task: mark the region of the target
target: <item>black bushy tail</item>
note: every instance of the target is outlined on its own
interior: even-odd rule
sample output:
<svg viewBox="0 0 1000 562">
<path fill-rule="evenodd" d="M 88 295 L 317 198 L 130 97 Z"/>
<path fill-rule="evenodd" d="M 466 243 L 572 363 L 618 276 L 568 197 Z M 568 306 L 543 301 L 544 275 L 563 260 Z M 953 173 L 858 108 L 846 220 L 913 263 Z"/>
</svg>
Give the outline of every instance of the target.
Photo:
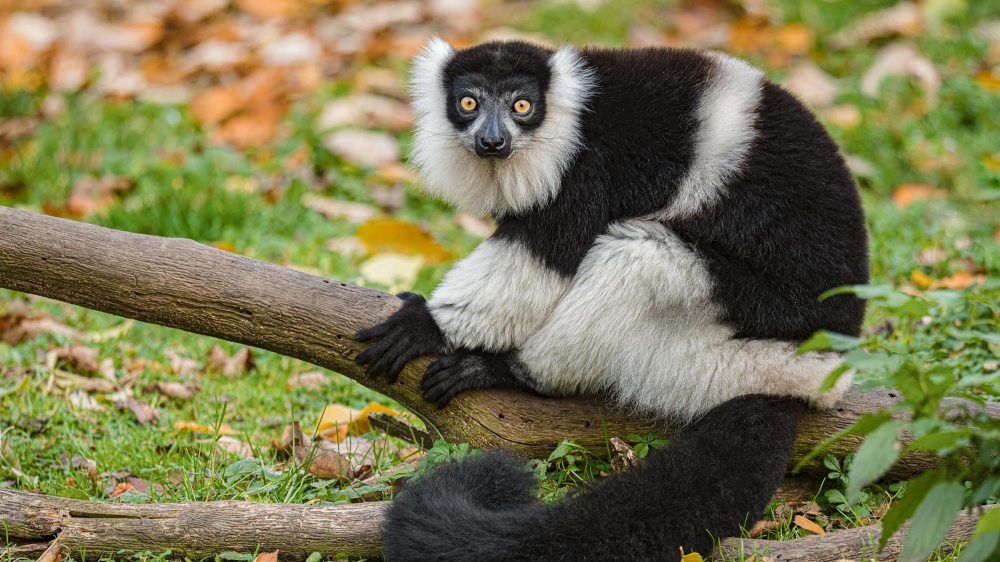
<svg viewBox="0 0 1000 562">
<path fill-rule="evenodd" d="M 757 395 L 736 398 L 716 407 L 676 436 L 667 447 L 652 452 L 638 465 L 552 507 L 534 501 L 535 480 L 523 461 L 496 451 L 443 468 L 412 483 L 391 504 L 383 534 L 388 562 L 477 562 L 534 560 L 597 561 L 680 560 L 680 550 L 710 555 L 716 541 L 739 533 L 741 527 L 758 521 L 786 471 L 804 401 L 791 398 Z"/>
</svg>

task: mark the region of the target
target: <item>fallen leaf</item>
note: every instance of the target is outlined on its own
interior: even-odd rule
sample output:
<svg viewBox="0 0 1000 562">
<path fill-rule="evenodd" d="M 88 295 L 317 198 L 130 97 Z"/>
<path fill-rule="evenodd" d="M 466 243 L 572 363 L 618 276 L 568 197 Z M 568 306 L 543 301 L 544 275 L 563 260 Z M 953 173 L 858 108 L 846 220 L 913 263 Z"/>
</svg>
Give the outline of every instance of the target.
<svg viewBox="0 0 1000 562">
<path fill-rule="evenodd" d="M 958 290 L 965 289 L 973 285 L 984 285 L 986 280 L 986 275 L 981 273 L 976 274 L 969 271 L 959 271 L 947 277 L 934 281 L 929 288 L 936 289 L 947 289 Z"/>
<path fill-rule="evenodd" d="M 109 495 L 113 498 L 116 498 L 121 495 L 127 492 L 132 492 L 137 490 L 129 484 L 125 482 L 122 482 L 117 484 L 113 490 Z"/>
<path fill-rule="evenodd" d="M 193 116 L 201 123 L 207 125 L 216 125 L 235 114 L 243 108 L 246 102 L 240 89 L 236 86 L 217 86 L 203 91 L 197 95 L 190 103 L 190 108 Z"/>
<path fill-rule="evenodd" d="M 930 287 L 934 282 L 933 278 L 923 272 L 919 270 L 914 269 L 911 273 L 911 280 L 918 288 L 922 289 L 926 289 Z"/>
<path fill-rule="evenodd" d="M 690 553 L 684 553 L 681 558 L 681 562 L 703 562 L 703 558 L 700 554 L 696 552 Z M 682 551 L 683 554 L 683 548 Z"/>
<path fill-rule="evenodd" d="M 410 256 L 397 253 L 385 253 L 374 255 L 359 266 L 359 271 L 363 279 L 369 282 L 387 287 L 393 293 L 412 288 L 420 270 L 426 263 L 425 259 L 420 255 Z"/>
<path fill-rule="evenodd" d="M 325 105 L 317 121 L 317 128 L 324 130 L 351 125 L 378 128 L 384 128 L 394 131 L 403 131 L 412 127 L 414 120 L 414 116 L 409 104 L 392 98 L 370 94 L 363 94 L 333 100 Z"/>
<path fill-rule="evenodd" d="M 304 434 L 298 421 L 287 424 L 283 430 L 280 441 L 272 441 L 272 448 L 281 453 L 288 456 L 296 456 L 299 461 L 304 458 L 303 453 L 307 450 L 309 443 L 309 439 Z"/>
<path fill-rule="evenodd" d="M 255 361 L 252 351 L 247 347 L 243 347 L 232 356 L 227 355 L 223 349 L 216 343 L 211 349 L 210 356 L 206 364 L 206 370 L 213 371 L 219 373 L 229 378 L 234 378 L 254 369 L 255 365 Z"/>
<path fill-rule="evenodd" d="M 859 108 L 852 104 L 840 104 L 828 108 L 821 113 L 826 121 L 844 129 L 849 129 L 861 124 L 863 119 L 862 114 Z"/>
<path fill-rule="evenodd" d="M 329 251 L 342 254 L 347 257 L 354 257 L 363 255 L 367 253 L 365 245 L 355 236 L 348 236 L 327 240 L 323 246 Z"/>
<path fill-rule="evenodd" d="M 377 209 L 369 205 L 361 203 L 336 200 L 313 193 L 307 193 L 302 196 L 302 203 L 305 207 L 320 213 L 333 220 L 342 219 L 355 223 L 363 223 L 370 220 L 380 213 Z"/>
<path fill-rule="evenodd" d="M 255 455 L 250 445 L 230 436 L 221 436 L 216 439 L 216 446 L 217 450 L 244 458 L 251 458 Z"/>
<path fill-rule="evenodd" d="M 355 74 L 353 81 L 355 91 L 363 93 L 375 93 L 405 101 L 408 97 L 401 73 L 388 68 L 366 67 Z"/>
<path fill-rule="evenodd" d="M 81 372 L 88 373 L 97 373 L 99 368 L 98 356 L 99 350 L 78 345 L 77 346 L 57 348 L 53 350 L 54 356 L 57 361 Z"/>
<path fill-rule="evenodd" d="M 116 176 L 106 176 L 99 178 L 86 176 L 77 180 L 67 201 L 66 208 L 70 213 L 80 216 L 88 216 L 102 212 L 121 194 L 131 190 L 134 186 L 134 181 L 129 178 Z"/>
<path fill-rule="evenodd" d="M 253 562 L 278 562 L 278 558 L 279 550 L 276 550 L 272 552 L 261 553 L 255 558 Z"/>
<path fill-rule="evenodd" d="M 318 59 L 322 56 L 322 47 L 315 39 L 305 33 L 295 32 L 279 37 L 263 46 L 258 53 L 262 63 L 273 66 L 284 66 L 309 63 Z"/>
<path fill-rule="evenodd" d="M 196 372 L 199 366 L 198 362 L 194 359 L 182 357 L 176 352 L 172 350 L 167 350 L 164 354 L 170 361 L 171 372 L 176 375 L 183 375 L 192 374 Z"/>
<path fill-rule="evenodd" d="M 832 105 L 837 95 L 837 82 L 813 62 L 805 60 L 795 64 L 784 82 L 784 86 L 806 104 L 816 108 L 825 108 Z"/>
<path fill-rule="evenodd" d="M 1000 93 L 1000 76 L 997 75 L 997 71 L 983 70 L 974 75 L 976 82 L 982 87 L 988 91 L 995 93 Z"/>
<path fill-rule="evenodd" d="M 298 16 L 307 13 L 308 3 L 300 0 L 236 0 L 235 4 L 240 10 L 249 14 L 261 20 L 268 20 L 276 18 L 285 18 Z"/>
<path fill-rule="evenodd" d="M 159 411 L 153 406 L 137 400 L 133 397 L 129 396 L 126 400 L 116 403 L 116 407 L 120 409 L 128 409 L 135 415 L 137 420 L 140 425 L 146 425 L 158 423 L 160 416 Z"/>
<path fill-rule="evenodd" d="M 329 378 L 325 373 L 318 371 L 312 371 L 293 375 L 289 380 L 286 388 L 289 390 L 300 388 L 312 390 L 317 390 L 329 384 Z"/>
<path fill-rule="evenodd" d="M 61 562 L 64 556 L 69 553 L 66 547 L 62 546 L 58 535 L 49 545 L 43 553 L 37 558 L 36 562 Z"/>
<path fill-rule="evenodd" d="M 42 334 L 50 333 L 73 339 L 77 336 L 76 331 L 46 314 L 39 312 L 32 311 L 23 305 L 9 306 L 6 314 L 0 315 L 0 341 L 10 345 L 15 345 L 29 340 Z M 9 303 L 20 303 L 24 301 L 14 300 Z"/>
<path fill-rule="evenodd" d="M 390 163 L 399 161 L 400 157 L 399 148 L 394 137 L 386 133 L 376 132 L 357 129 L 342 129 L 334 132 L 326 136 L 323 141 L 323 146 L 329 151 L 347 162 L 360 166 L 375 168 Z"/>
<path fill-rule="evenodd" d="M 941 82 L 940 75 L 932 62 L 921 54 L 913 45 L 902 43 L 895 43 L 880 49 L 872 65 L 866 70 L 861 79 L 861 91 L 869 97 L 877 97 L 881 83 L 889 76 L 912 76 L 920 82 L 925 92 L 929 104 L 933 105 L 936 101 Z"/>
<path fill-rule="evenodd" d="M 354 473 L 349 460 L 346 456 L 333 451 L 324 451 L 310 460 L 309 465 L 309 472 L 319 478 L 329 480 L 343 480 L 348 481 L 354 478 Z"/>
<path fill-rule="evenodd" d="M 945 260 L 947 256 L 945 252 L 942 248 L 936 246 L 934 247 L 926 248 L 919 251 L 916 257 L 917 264 L 927 267 L 934 266 Z"/>
<path fill-rule="evenodd" d="M 895 36 L 912 36 L 917 35 L 923 30 L 924 24 L 923 14 L 919 5 L 915 2 L 905 1 L 891 7 L 869 13 L 855 21 L 847 27 L 832 34 L 828 39 L 828 43 L 834 47 L 840 49 L 866 44 L 876 39 Z"/>
<path fill-rule="evenodd" d="M 154 387 L 156 391 L 165 396 L 181 400 L 189 400 L 193 398 L 196 390 L 193 384 L 187 383 L 183 383 L 170 381 L 160 382 L 155 383 Z"/>
<path fill-rule="evenodd" d="M 813 521 L 801 515 L 796 515 L 793 520 L 794 524 L 799 527 L 813 534 L 820 535 L 825 534 L 825 530 Z"/>
<path fill-rule="evenodd" d="M 765 534 L 776 530 L 778 525 L 776 521 L 766 520 L 758 520 L 748 532 L 748 537 L 755 539 L 760 537 Z"/>
<path fill-rule="evenodd" d="M 892 196 L 893 203 L 900 208 L 905 208 L 915 202 L 932 199 L 939 199 L 947 197 L 947 192 L 923 183 L 912 183 L 898 185 L 893 191 Z"/>
<path fill-rule="evenodd" d="M 215 434 L 227 436 L 240 435 L 238 432 L 226 424 L 221 424 L 218 428 L 201 424 L 191 421 L 176 420 L 173 424 L 173 429 L 180 431 L 185 431 L 197 433 L 211 434 Z"/>
<path fill-rule="evenodd" d="M 431 235 L 416 224 L 391 218 L 369 220 L 358 228 L 357 236 L 366 247 L 371 254 L 390 252 L 411 255 L 420 255 L 430 263 L 443 263 L 453 258 L 452 253 L 438 243 Z"/>
</svg>

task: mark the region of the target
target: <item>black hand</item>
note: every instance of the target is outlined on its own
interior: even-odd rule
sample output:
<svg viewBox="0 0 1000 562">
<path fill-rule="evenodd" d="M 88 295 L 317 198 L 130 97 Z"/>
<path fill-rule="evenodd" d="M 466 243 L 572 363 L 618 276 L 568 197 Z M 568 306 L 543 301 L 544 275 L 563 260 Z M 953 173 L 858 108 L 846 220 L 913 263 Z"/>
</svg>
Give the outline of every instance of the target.
<svg viewBox="0 0 1000 562">
<path fill-rule="evenodd" d="M 443 408 L 459 393 L 468 390 L 490 388 L 500 386 L 519 386 L 511 380 L 506 360 L 500 355 L 459 350 L 436 361 L 429 366 L 421 382 L 424 400 L 434 403 L 438 408 Z"/>
<path fill-rule="evenodd" d="M 407 362 L 421 355 L 432 353 L 443 353 L 447 348 L 447 343 L 441 331 L 427 308 L 426 300 L 416 293 L 404 292 L 396 295 L 404 301 L 404 306 L 382 323 L 371 328 L 359 331 L 355 336 L 355 340 L 363 342 L 377 340 L 354 359 L 359 366 L 369 364 L 366 373 L 370 378 L 385 375 L 390 383 L 394 382 Z"/>
</svg>

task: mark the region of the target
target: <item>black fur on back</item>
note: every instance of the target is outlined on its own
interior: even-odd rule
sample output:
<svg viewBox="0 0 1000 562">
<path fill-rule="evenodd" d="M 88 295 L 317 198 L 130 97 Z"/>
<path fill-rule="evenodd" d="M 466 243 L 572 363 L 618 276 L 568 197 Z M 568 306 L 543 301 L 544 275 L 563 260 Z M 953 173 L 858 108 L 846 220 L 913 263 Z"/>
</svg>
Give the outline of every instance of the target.
<svg viewBox="0 0 1000 562">
<path fill-rule="evenodd" d="M 797 420 L 807 405 L 802 401 L 789 398 L 756 395 L 737 398 L 715 408 L 681 432 L 666 448 L 653 451 L 638 465 L 552 507 L 534 501 L 535 480 L 522 461 L 502 452 L 489 452 L 465 462 L 447 465 L 407 486 L 391 504 L 382 534 L 389 562 L 503 562 L 529 560 L 578 562 L 601 561 L 680 561 L 680 549 L 709 556 L 717 540 L 739 534 L 741 528 L 757 522 L 784 474 L 796 433 Z"/>
</svg>

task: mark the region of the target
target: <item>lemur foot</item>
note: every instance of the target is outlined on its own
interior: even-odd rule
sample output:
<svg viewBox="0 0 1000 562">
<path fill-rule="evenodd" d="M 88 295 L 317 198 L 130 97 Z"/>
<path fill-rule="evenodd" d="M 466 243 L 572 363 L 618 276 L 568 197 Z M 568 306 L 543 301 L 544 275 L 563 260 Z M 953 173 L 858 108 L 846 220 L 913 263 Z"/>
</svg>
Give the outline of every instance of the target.
<svg viewBox="0 0 1000 562">
<path fill-rule="evenodd" d="M 361 342 L 378 339 L 354 359 L 358 365 L 365 365 L 372 362 L 366 369 L 366 375 L 373 378 L 384 375 L 390 383 L 395 382 L 406 363 L 421 355 L 446 352 L 448 348 L 447 342 L 428 309 L 424 297 L 414 293 L 404 292 L 396 295 L 404 301 L 403 307 L 382 323 L 370 328 L 356 332 L 355 339 Z"/>
<path fill-rule="evenodd" d="M 502 355 L 473 352 L 466 350 L 458 350 L 436 361 L 429 366 L 421 382 L 424 400 L 433 403 L 439 408 L 443 408 L 459 393 L 469 390 L 506 386 L 504 382 L 510 377 L 506 361 Z"/>
</svg>

